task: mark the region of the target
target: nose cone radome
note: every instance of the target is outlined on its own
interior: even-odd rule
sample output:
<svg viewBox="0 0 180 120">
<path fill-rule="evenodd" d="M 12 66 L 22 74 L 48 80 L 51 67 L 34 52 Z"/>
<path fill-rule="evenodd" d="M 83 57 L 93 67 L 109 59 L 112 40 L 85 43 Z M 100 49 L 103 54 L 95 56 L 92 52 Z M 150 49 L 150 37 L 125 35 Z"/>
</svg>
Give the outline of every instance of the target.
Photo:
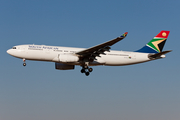
<svg viewBox="0 0 180 120">
<path fill-rule="evenodd" d="M 6 52 L 11 55 L 12 55 L 12 50 L 10 49 L 9 48 Z"/>
<path fill-rule="evenodd" d="M 10 52 L 10 50 L 5 51 L 9 54 Z"/>
</svg>

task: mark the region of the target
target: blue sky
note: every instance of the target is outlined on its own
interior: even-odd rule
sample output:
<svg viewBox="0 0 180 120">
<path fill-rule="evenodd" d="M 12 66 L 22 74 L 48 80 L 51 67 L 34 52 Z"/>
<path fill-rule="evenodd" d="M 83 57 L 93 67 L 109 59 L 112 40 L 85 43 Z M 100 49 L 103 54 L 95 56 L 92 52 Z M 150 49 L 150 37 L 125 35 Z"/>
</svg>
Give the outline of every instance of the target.
<svg viewBox="0 0 180 120">
<path fill-rule="evenodd" d="M 171 1 L 167 0 L 153 0 L 149 1 L 139 0 L 128 0 L 124 1 L 120 0 L 113 0 L 109 1 L 105 0 L 88 1 L 78 0 L 74 1 L 70 0 L 54 0 L 50 1 L 46 0 L 33 0 L 29 1 L 25 0 L 0 0 L 0 41 L 1 45 L 0 50 L 1 57 L 0 62 L 0 120 L 50 120 L 111 120 L 150 120 L 154 119 L 159 120 L 176 120 L 180 118 L 180 80 L 179 47 L 180 41 L 178 40 L 180 31 L 179 26 L 180 17 L 179 12 L 180 1 L 176 0 Z M 125 32 L 129 32 L 128 36 L 122 41 L 113 46 L 112 49 L 119 50 L 134 51 L 142 47 L 162 30 L 171 30 L 165 46 L 163 50 L 173 50 L 173 52 L 169 53 L 165 59 L 158 60 L 146 63 L 136 65 L 116 67 L 102 66 L 93 67 L 94 69 L 93 73 L 87 77 L 79 72 L 81 68 L 77 66 L 74 71 L 63 71 L 55 70 L 54 63 L 48 62 L 27 61 L 27 66 L 23 68 L 21 59 L 15 58 L 7 54 L 5 51 L 15 45 L 26 44 L 40 44 L 60 46 L 81 47 L 90 47 L 115 38 Z"/>
</svg>

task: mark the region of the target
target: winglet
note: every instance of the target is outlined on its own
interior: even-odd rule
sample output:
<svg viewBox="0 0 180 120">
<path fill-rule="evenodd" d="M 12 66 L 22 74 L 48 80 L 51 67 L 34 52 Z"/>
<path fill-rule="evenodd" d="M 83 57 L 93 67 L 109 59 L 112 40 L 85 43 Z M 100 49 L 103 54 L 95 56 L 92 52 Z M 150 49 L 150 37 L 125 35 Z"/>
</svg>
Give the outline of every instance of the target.
<svg viewBox="0 0 180 120">
<path fill-rule="evenodd" d="M 126 32 L 119 37 L 126 37 L 128 33 L 129 32 Z"/>
</svg>

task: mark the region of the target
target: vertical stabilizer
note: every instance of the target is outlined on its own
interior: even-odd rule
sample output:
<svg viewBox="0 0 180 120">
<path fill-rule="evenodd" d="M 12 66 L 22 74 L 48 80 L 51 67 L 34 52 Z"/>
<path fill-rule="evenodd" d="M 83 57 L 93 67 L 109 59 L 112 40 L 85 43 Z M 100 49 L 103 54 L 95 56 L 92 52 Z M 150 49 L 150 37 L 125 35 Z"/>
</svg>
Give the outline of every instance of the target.
<svg viewBox="0 0 180 120">
<path fill-rule="evenodd" d="M 136 52 L 151 53 L 158 53 L 162 52 L 164 46 L 168 36 L 170 32 L 171 31 L 162 31 L 156 36 L 148 43 L 142 48 L 141 49 L 136 51 Z"/>
</svg>

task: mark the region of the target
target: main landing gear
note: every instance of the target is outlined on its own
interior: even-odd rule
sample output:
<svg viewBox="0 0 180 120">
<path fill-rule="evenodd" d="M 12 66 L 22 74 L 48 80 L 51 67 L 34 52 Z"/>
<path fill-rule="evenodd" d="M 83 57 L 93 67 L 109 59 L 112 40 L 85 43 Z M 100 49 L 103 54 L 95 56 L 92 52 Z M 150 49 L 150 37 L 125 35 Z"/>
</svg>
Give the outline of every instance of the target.
<svg viewBox="0 0 180 120">
<path fill-rule="evenodd" d="M 90 72 L 94 71 L 92 70 L 94 69 L 87 67 L 89 66 L 83 66 L 81 70 L 81 73 L 85 73 L 86 76 L 89 76 Z"/>
<path fill-rule="evenodd" d="M 27 60 L 23 59 L 23 63 L 24 61 L 23 66 L 26 66 L 26 62 L 25 61 Z"/>
</svg>

